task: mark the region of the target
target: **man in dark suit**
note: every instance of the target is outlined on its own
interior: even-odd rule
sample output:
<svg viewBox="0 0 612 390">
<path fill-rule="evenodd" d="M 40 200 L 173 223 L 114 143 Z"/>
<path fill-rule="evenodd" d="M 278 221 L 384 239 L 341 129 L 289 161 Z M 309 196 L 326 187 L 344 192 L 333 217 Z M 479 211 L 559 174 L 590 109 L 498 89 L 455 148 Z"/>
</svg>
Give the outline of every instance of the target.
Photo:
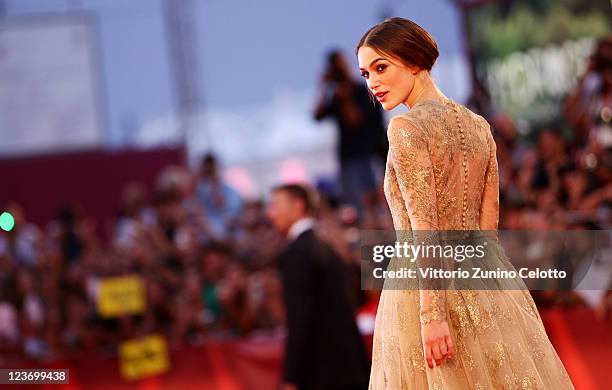
<svg viewBox="0 0 612 390">
<path fill-rule="evenodd" d="M 283 373 L 283 389 L 315 390 L 332 390 L 367 389 L 370 367 L 364 343 L 355 322 L 355 312 L 348 289 L 347 270 L 339 256 L 330 246 L 319 239 L 312 229 L 315 205 L 311 193 L 303 186 L 291 184 L 277 187 L 271 193 L 267 214 L 279 232 L 287 236 L 289 243 L 279 257 L 279 264 L 283 282 L 283 291 L 287 316 L 287 335 Z"/>
</svg>

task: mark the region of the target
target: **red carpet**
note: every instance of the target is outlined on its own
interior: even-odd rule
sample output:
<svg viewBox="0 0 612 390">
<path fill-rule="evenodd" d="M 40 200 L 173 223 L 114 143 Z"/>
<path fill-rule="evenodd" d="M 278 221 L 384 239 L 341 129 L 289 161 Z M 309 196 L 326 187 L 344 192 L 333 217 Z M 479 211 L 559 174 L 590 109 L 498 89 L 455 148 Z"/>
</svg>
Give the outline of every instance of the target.
<svg viewBox="0 0 612 390">
<path fill-rule="evenodd" d="M 577 390 L 596 390 L 610 388 L 612 380 L 612 325 L 596 318 L 591 310 L 581 308 L 579 309 L 557 309 L 543 310 L 541 314 L 549 336 L 566 368 Z"/>
<path fill-rule="evenodd" d="M 180 350 L 170 352 L 171 369 L 168 373 L 136 382 L 128 382 L 120 376 L 117 359 L 111 358 L 99 358 L 93 357 L 87 360 L 65 364 L 58 363 L 48 368 L 69 368 L 71 384 L 62 386 L 43 386 L 27 385 L 31 389 L 42 389 L 63 388 L 72 390 L 89 389 L 135 389 L 142 390 L 187 389 L 246 390 L 274 390 L 278 382 L 282 363 L 282 340 L 256 341 L 242 340 L 225 342 L 207 342 L 200 346 L 185 347 Z M 612 326 L 596 319 L 592 311 L 585 309 L 549 309 L 541 312 L 549 336 L 566 367 L 577 390 L 595 390 L 611 388 L 612 378 Z"/>
</svg>

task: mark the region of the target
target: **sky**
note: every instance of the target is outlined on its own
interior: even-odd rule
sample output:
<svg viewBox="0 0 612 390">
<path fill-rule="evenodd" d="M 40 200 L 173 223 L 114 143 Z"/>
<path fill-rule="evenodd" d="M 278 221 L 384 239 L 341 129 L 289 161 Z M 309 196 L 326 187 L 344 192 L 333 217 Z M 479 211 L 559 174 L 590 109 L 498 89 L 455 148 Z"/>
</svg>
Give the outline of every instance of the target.
<svg viewBox="0 0 612 390">
<path fill-rule="evenodd" d="M 457 13 L 449 0 L 411 1 L 364 1 L 359 4 L 353 1 L 284 0 L 193 0 L 199 70 L 200 87 L 204 108 L 240 108 L 269 102 L 278 91 L 285 89 L 306 90 L 316 86 L 326 50 L 334 45 L 343 48 L 358 69 L 353 53 L 356 42 L 369 27 L 380 21 L 383 13 L 411 18 L 431 32 L 437 40 L 441 51 L 440 61 L 450 60 L 462 54 Z M 121 127 L 133 122 L 141 123 L 175 111 L 175 102 L 162 0 L 4 0 L 5 17 L 28 14 L 55 13 L 71 10 L 87 10 L 94 13 L 98 21 L 99 49 L 103 63 L 99 68 L 103 85 L 111 144 L 121 142 Z M 465 94 L 464 87 L 458 85 L 451 88 L 456 95 Z"/>
</svg>

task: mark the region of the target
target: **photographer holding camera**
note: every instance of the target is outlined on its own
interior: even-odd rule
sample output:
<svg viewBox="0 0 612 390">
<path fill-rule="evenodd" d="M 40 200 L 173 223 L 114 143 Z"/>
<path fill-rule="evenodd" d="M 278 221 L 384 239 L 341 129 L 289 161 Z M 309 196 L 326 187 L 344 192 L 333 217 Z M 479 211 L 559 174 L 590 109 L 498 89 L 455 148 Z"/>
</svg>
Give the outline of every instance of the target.
<svg viewBox="0 0 612 390">
<path fill-rule="evenodd" d="M 330 117 L 334 119 L 339 130 L 338 147 L 338 156 L 340 167 L 340 179 L 342 190 L 342 201 L 355 207 L 363 218 L 364 206 L 372 204 L 376 200 L 377 192 L 377 171 L 383 172 L 388 149 L 388 144 L 381 106 L 373 101 L 365 84 L 358 83 L 351 75 L 345 57 L 337 50 L 332 50 L 327 57 L 327 68 L 322 77 L 320 98 L 315 108 L 314 117 L 317 121 Z"/>
</svg>

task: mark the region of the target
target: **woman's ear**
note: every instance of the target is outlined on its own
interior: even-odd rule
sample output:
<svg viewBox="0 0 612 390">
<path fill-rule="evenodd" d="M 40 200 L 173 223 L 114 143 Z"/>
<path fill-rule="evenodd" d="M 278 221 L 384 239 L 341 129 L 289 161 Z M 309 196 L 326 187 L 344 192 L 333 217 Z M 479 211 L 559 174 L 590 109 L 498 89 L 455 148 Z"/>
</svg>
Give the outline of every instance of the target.
<svg viewBox="0 0 612 390">
<path fill-rule="evenodd" d="M 408 66 L 409 69 L 412 75 L 417 75 L 419 73 L 420 69 L 418 67 L 414 66 L 410 65 L 412 66 Z"/>
</svg>

